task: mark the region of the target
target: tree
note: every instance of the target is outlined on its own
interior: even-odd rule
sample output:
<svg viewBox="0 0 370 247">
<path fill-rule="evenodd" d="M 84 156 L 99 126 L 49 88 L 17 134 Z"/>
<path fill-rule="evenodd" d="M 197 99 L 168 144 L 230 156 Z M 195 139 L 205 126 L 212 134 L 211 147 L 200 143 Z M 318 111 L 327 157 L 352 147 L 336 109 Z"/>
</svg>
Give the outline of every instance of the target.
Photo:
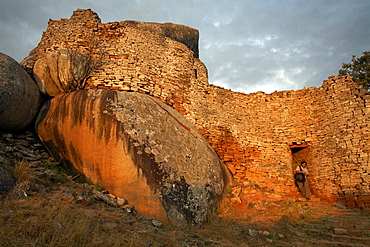
<svg viewBox="0 0 370 247">
<path fill-rule="evenodd" d="M 102 65 L 105 53 L 105 51 L 102 46 L 102 40 L 98 38 L 93 30 L 89 30 L 84 32 L 82 36 L 80 35 L 76 37 L 70 33 L 66 33 L 64 39 L 64 45 L 67 49 L 67 55 L 69 59 L 69 68 L 70 76 L 68 79 L 67 84 L 65 90 L 67 92 L 72 92 L 76 90 L 81 90 L 85 88 L 87 81 L 93 72 L 99 69 Z M 79 45 L 78 42 L 75 42 L 76 38 L 84 40 L 84 46 Z"/>
<path fill-rule="evenodd" d="M 370 88 L 370 50 L 368 51 L 364 51 L 362 56 L 357 58 L 356 59 L 356 55 L 352 55 L 352 63 L 343 63 L 342 65 L 342 69 L 339 70 L 339 76 L 346 75 L 350 75 L 357 84 L 362 85 L 365 89 L 369 90 Z"/>
<path fill-rule="evenodd" d="M 87 54 L 75 51 L 75 50 L 66 49 L 69 60 L 69 69 L 70 75 L 68 79 L 65 91 L 70 92 L 74 91 L 78 89 L 84 89 L 86 84 L 87 80 L 93 72 L 100 68 L 102 61 L 103 57 L 102 52 L 97 60 L 94 60 L 91 54 Z"/>
</svg>

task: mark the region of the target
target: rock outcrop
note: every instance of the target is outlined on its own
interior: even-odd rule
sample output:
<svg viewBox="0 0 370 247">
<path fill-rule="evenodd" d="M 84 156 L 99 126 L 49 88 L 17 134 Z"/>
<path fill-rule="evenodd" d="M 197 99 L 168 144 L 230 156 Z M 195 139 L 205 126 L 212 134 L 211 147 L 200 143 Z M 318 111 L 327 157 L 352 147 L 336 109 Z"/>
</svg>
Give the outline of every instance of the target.
<svg viewBox="0 0 370 247">
<path fill-rule="evenodd" d="M 88 54 L 83 53 L 67 49 L 59 49 L 59 50 L 47 52 L 44 57 L 37 60 L 33 69 L 33 74 L 41 92 L 47 95 L 52 96 L 77 90 L 83 88 L 87 78 L 91 72 L 95 69 L 96 64 Z"/>
<path fill-rule="evenodd" d="M 13 130 L 19 130 L 24 128 L 29 125 L 36 115 L 39 109 L 40 103 L 40 93 L 36 84 L 23 68 L 12 58 L 5 54 L 0 53 L 0 129 Z"/>
<path fill-rule="evenodd" d="M 194 54 L 194 58 L 199 58 L 199 48 L 198 44 L 199 40 L 199 31 L 195 29 L 186 26 L 170 23 L 153 23 L 133 21 L 126 21 L 124 22 L 129 23 L 143 30 L 148 30 L 182 43 L 186 45 Z"/>
<path fill-rule="evenodd" d="M 208 214 L 212 212 L 221 198 L 227 182 L 227 173 L 222 163 L 214 151 L 194 126 L 177 112 L 157 99 L 143 94 L 102 90 L 82 90 L 55 97 L 44 106 L 37 122 L 37 131 L 41 139 L 53 155 L 63 162 L 67 167 L 73 165 L 75 169 L 84 174 L 94 183 L 98 183 L 112 193 L 127 200 L 143 216 L 156 218 L 164 223 L 169 223 L 181 227 L 192 225 L 201 225 L 206 219 Z"/>
</svg>

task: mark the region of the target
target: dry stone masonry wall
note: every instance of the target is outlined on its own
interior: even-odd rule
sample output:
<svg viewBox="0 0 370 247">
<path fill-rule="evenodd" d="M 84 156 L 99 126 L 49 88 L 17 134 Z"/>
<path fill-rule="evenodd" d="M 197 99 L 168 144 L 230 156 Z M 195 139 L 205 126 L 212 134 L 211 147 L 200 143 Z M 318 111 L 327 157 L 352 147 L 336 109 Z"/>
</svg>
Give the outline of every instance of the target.
<svg viewBox="0 0 370 247">
<path fill-rule="evenodd" d="M 357 86 L 348 78 L 343 78 L 329 77 L 329 80 L 324 82 L 317 97 L 315 107 L 317 109 L 314 116 L 318 121 L 316 132 L 317 140 L 315 144 L 314 156 L 320 163 L 320 167 L 316 168 L 315 173 L 319 191 L 326 190 L 327 185 L 334 184 L 338 188 L 336 196 L 350 207 L 354 207 L 369 208 L 370 199 L 369 182 L 370 167 L 369 162 L 369 154 L 370 150 L 369 143 L 370 138 L 369 131 L 370 97 L 364 89 Z M 327 191 L 335 194 L 335 190 Z"/>
<path fill-rule="evenodd" d="M 278 200 L 299 195 L 293 179 L 294 169 L 300 161 L 306 160 L 309 165 L 311 190 L 315 196 L 330 201 L 339 201 L 349 207 L 370 208 L 369 128 L 369 111 L 370 97 L 365 90 L 355 85 L 349 77 L 329 77 L 321 87 L 306 88 L 296 91 L 285 91 L 268 94 L 261 92 L 250 94 L 238 93 L 209 84 L 206 67 L 198 58 L 198 31 L 192 28 L 171 24 L 144 23 L 131 21 L 116 22 L 103 24 L 95 12 L 89 10 L 76 10 L 70 19 L 51 20 L 39 44 L 22 63 L 26 67 L 31 69 L 38 58 L 44 57 L 47 52 L 63 48 L 72 49 L 89 54 L 100 62 L 99 66 L 87 81 L 86 88 L 141 92 L 153 96 L 173 107 L 194 124 L 213 147 L 234 176 L 234 185 L 241 188 L 240 199 L 245 200 L 256 200 L 265 199 Z"/>
</svg>

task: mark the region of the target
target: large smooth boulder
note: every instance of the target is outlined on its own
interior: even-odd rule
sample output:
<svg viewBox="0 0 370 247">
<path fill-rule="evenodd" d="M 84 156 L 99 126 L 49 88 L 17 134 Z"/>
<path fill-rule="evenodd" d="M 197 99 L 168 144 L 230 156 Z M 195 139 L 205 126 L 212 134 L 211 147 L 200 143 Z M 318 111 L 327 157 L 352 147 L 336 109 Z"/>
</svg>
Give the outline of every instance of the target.
<svg viewBox="0 0 370 247">
<path fill-rule="evenodd" d="M 60 49 L 53 51 L 47 52 L 44 57 L 40 57 L 35 63 L 33 69 L 33 73 L 38 86 L 43 93 L 50 96 L 54 96 L 83 88 L 86 80 L 89 75 L 94 69 L 96 64 L 92 58 L 87 54 L 68 49 Z"/>
<path fill-rule="evenodd" d="M 211 147 L 194 126 L 176 111 L 155 98 L 142 94 L 130 92 L 99 90 L 82 90 L 55 97 L 44 106 L 38 118 L 36 128 L 40 138 L 52 154 L 67 167 L 71 165 L 94 183 L 100 185 L 115 195 L 125 198 L 143 216 L 154 218 L 164 223 L 170 223 L 179 227 L 194 226 L 202 224 L 210 213 L 214 211 L 224 192 L 228 177 L 225 167 Z"/>
<path fill-rule="evenodd" d="M 4 53 L 0 53 L 0 129 L 13 130 L 19 130 L 24 128 L 32 122 L 38 111 L 40 106 L 40 93 L 36 84 L 23 68 L 12 58 Z"/>
</svg>

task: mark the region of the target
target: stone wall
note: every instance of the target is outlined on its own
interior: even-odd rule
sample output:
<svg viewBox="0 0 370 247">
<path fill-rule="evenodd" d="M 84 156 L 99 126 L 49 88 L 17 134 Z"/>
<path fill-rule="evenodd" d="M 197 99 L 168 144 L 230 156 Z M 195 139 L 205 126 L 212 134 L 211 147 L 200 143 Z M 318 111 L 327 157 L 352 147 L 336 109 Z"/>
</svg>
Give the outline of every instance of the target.
<svg viewBox="0 0 370 247">
<path fill-rule="evenodd" d="M 128 21 L 103 24 L 95 13 L 90 10 L 76 10 L 70 19 L 51 21 L 39 44 L 22 63 L 31 69 L 35 61 L 49 51 L 64 48 L 74 49 L 92 55 L 101 64 L 88 80 L 86 88 L 94 88 L 140 92 L 154 96 L 176 109 L 196 126 L 213 147 L 234 176 L 234 186 L 239 186 L 242 190 L 241 200 L 258 200 L 262 198 L 277 200 L 299 195 L 293 180 L 294 169 L 300 161 L 306 160 L 309 165 L 311 190 L 315 196 L 330 201 L 340 201 L 350 207 L 361 207 L 370 208 L 370 170 L 368 154 L 370 150 L 366 144 L 369 140 L 369 105 L 370 99 L 365 90 L 355 85 L 349 77 L 331 77 L 318 88 L 313 87 L 295 91 L 285 91 L 268 94 L 261 92 L 250 94 L 238 93 L 209 84 L 206 67 L 197 57 L 198 32 L 192 28 L 171 24 L 144 23 Z"/>
<path fill-rule="evenodd" d="M 295 91 L 276 92 L 271 94 L 258 93 L 246 95 L 210 86 L 209 93 L 197 99 L 196 95 L 191 96 L 193 105 L 186 109 L 192 113 L 188 115 L 198 127 L 233 173 L 236 181 L 243 187 L 243 197 L 250 200 L 264 197 L 278 199 L 298 195 L 293 179 L 293 171 L 302 160 L 306 160 L 309 165 L 311 190 L 315 196 L 330 201 L 340 200 L 344 204 L 350 207 L 369 207 L 369 149 L 366 144 L 369 140 L 369 103 L 370 97 L 364 89 L 360 88 L 348 77 L 331 77 L 318 88 L 313 87 Z"/>
<path fill-rule="evenodd" d="M 333 194 L 349 207 L 353 207 L 370 208 L 370 171 L 369 158 L 370 148 L 368 145 L 370 138 L 369 131 L 370 97 L 364 88 L 359 88 L 350 78 L 342 77 L 343 78 L 329 77 L 330 79 L 324 82 L 316 99 L 315 106 L 316 110 L 313 115 L 317 122 L 317 127 L 316 132 L 317 140 L 313 145 L 315 149 L 313 154 L 320 166 L 315 169 L 314 172 L 317 191 L 324 195 L 326 188 L 333 184 L 333 188 L 328 192 Z M 335 186 L 338 190 L 333 190 Z"/>
</svg>

